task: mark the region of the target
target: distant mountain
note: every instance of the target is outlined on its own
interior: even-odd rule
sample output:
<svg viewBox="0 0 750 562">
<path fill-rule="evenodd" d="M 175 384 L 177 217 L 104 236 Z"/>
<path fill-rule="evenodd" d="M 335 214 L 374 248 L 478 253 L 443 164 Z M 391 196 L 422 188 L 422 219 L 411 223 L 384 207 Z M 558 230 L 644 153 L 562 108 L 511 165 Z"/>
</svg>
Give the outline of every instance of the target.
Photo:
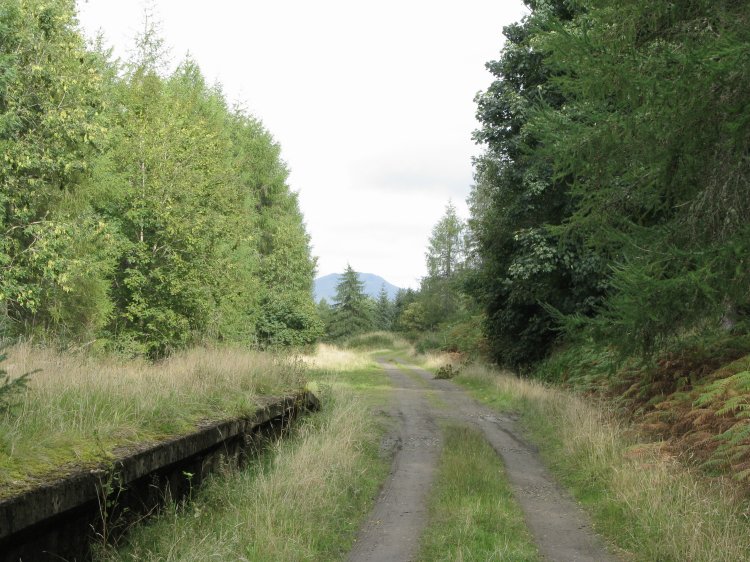
<svg viewBox="0 0 750 562">
<path fill-rule="evenodd" d="M 358 272 L 359 279 L 364 282 L 364 292 L 373 298 L 377 298 L 384 284 L 386 292 L 391 300 L 392 300 L 400 289 L 376 274 Z M 315 302 L 319 302 L 321 298 L 325 298 L 331 304 L 336 296 L 336 287 L 339 281 L 341 274 L 334 273 L 314 279 L 314 292 Z"/>
</svg>

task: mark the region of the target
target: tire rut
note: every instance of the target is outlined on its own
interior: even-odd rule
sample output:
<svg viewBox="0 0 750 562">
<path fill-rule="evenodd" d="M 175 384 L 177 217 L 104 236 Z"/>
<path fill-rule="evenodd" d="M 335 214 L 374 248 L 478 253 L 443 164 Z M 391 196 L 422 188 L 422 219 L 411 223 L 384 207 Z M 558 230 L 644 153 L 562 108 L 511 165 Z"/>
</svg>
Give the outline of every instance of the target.
<svg viewBox="0 0 750 562">
<path fill-rule="evenodd" d="M 521 437 L 514 419 L 501 415 L 478 403 L 452 381 L 434 379 L 432 373 L 402 362 L 397 366 L 380 360 L 394 387 L 395 395 L 394 413 L 400 420 L 399 438 L 401 446 L 394 457 L 391 473 L 368 520 L 361 530 L 348 560 L 352 562 L 408 562 L 416 556 L 422 532 L 427 524 L 427 505 L 430 491 L 438 463 L 443 440 L 437 419 L 457 420 L 477 426 L 503 461 L 511 487 L 524 513 L 525 519 L 538 547 L 542 559 L 559 562 L 614 562 L 619 559 L 608 552 L 600 538 L 593 532 L 589 519 L 579 506 L 555 481 L 540 459 L 536 448 Z M 448 408 L 440 408 L 429 404 L 426 395 L 431 389 Z"/>
<path fill-rule="evenodd" d="M 397 440 L 397 446 L 390 474 L 367 521 L 360 531 L 354 547 L 348 558 L 351 562 L 407 562 L 413 559 L 417 551 L 421 535 L 427 521 L 427 502 L 442 445 L 442 436 L 433 411 L 425 396 L 424 387 L 397 368 L 381 363 L 391 379 L 396 399 L 394 415 L 400 422 Z"/>
</svg>

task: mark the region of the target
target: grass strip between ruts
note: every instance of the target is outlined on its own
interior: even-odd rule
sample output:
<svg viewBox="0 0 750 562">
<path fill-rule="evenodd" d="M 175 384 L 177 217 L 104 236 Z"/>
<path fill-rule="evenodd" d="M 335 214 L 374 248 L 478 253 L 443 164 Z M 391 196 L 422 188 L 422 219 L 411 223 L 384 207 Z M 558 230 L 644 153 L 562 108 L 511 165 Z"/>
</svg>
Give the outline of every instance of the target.
<svg viewBox="0 0 750 562">
<path fill-rule="evenodd" d="M 445 443 L 441 456 L 439 468 L 429 506 L 430 520 L 423 536 L 419 560 L 426 562 L 484 561 L 497 560 L 517 562 L 538 560 L 537 549 L 525 524 L 523 514 L 511 491 L 500 459 L 478 430 L 457 424 L 450 424 L 445 427 Z"/>
</svg>

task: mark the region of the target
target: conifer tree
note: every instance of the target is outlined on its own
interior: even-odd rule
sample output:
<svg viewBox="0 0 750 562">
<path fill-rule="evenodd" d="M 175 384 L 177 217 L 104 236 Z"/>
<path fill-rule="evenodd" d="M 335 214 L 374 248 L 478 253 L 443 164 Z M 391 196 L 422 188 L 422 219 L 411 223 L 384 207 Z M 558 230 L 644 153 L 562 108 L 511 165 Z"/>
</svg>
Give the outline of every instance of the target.
<svg viewBox="0 0 750 562">
<path fill-rule="evenodd" d="M 750 300 L 750 272 L 746 257 L 750 252 L 748 183 L 750 179 L 750 112 L 748 108 L 750 61 L 745 54 L 750 37 L 748 2 L 700 0 L 677 5 L 665 0 L 627 2 L 607 0 L 589 5 L 586 13 L 568 23 L 565 33 L 548 33 L 537 44 L 549 54 L 549 67 L 568 102 L 559 112 L 541 112 L 535 122 L 535 133 L 543 142 L 538 155 L 552 163 L 555 173 L 573 178 L 570 199 L 575 202 L 574 212 L 561 230 L 567 238 L 573 233 L 612 262 L 609 294 L 600 313 L 588 323 L 600 337 L 628 351 L 650 352 L 700 325 L 719 325 L 722 314 L 745 310 Z"/>
<path fill-rule="evenodd" d="M 100 346 L 156 357 L 199 340 L 218 339 L 254 345 L 298 345 L 312 342 L 322 329 L 311 295 L 315 264 L 296 194 L 289 188 L 279 146 L 255 118 L 228 108 L 220 88 L 207 85 L 197 65 L 189 57 L 168 74 L 164 45 L 148 15 L 133 59 L 123 64 L 112 61 L 100 42 L 89 50 L 76 25 L 74 0 L 9 0 L 0 5 L 0 142 L 4 157 L 0 163 L 0 326 L 12 335 L 33 334 L 46 339 L 96 342 Z"/>
<path fill-rule="evenodd" d="M 389 331 L 393 328 L 393 304 L 389 298 L 384 283 L 381 287 L 376 303 L 375 312 L 375 326 L 378 330 Z"/>
<path fill-rule="evenodd" d="M 462 268 L 465 258 L 465 226 L 463 221 L 458 217 L 455 206 L 449 201 L 443 216 L 433 228 L 429 242 L 426 258 L 428 276 L 434 279 L 450 279 Z"/>
<path fill-rule="evenodd" d="M 153 38 L 153 30 L 147 28 L 139 43 L 140 55 L 120 87 L 120 115 L 116 143 L 109 155 L 118 186 L 102 210 L 119 223 L 122 240 L 122 254 L 115 275 L 113 295 L 117 309 L 111 327 L 113 337 L 131 346 L 132 351 L 158 356 L 189 343 L 208 328 L 217 293 L 221 295 L 224 268 L 219 257 L 220 242 L 227 234 L 227 218 L 237 206 L 238 192 L 232 182 L 229 165 L 230 141 L 225 125 L 226 110 L 219 94 L 208 88 L 196 64 L 188 59 L 167 79 L 160 75 L 159 42 Z"/>
<path fill-rule="evenodd" d="M 333 305 L 333 312 L 328 332 L 331 339 L 338 339 L 366 332 L 374 328 L 374 322 L 370 300 L 364 293 L 364 284 L 359 278 L 359 276 L 348 263 L 347 268 L 342 275 L 336 288 L 336 294 Z"/>
<path fill-rule="evenodd" d="M 448 321 L 458 313 L 461 288 L 460 284 L 466 261 L 466 226 L 463 220 L 458 217 L 455 206 L 449 202 L 442 217 L 433 228 L 426 254 L 426 263 L 428 275 L 422 280 L 419 299 L 424 320 L 428 327 L 435 328 L 438 324 Z"/>
</svg>

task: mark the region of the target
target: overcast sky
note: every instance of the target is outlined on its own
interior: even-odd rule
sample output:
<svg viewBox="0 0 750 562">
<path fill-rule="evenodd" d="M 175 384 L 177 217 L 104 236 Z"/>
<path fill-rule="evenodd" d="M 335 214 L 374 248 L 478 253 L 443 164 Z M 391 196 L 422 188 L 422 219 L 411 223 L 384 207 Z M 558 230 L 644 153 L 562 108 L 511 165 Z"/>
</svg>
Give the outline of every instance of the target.
<svg viewBox="0 0 750 562">
<path fill-rule="evenodd" d="M 439 220 L 450 198 L 464 217 L 467 213 L 465 202 L 472 182 L 471 156 L 479 153 L 470 136 L 476 126 L 473 97 L 492 82 L 484 63 L 497 57 L 502 46 L 502 27 L 521 18 L 526 12 L 520 0 L 381 0 L 377 2 L 353 0 L 157 0 L 152 2 L 175 64 L 189 51 L 210 81 L 219 81 L 231 102 L 238 102 L 262 121 L 278 141 L 291 171 L 290 186 L 298 193 L 321 275 L 342 271 L 348 262 L 358 271 L 377 273 L 399 287 L 416 287 L 426 271 L 424 253 L 432 227 Z M 89 37 L 101 31 L 118 56 L 126 57 L 143 20 L 143 1 L 78 0 L 80 21 Z"/>
</svg>

